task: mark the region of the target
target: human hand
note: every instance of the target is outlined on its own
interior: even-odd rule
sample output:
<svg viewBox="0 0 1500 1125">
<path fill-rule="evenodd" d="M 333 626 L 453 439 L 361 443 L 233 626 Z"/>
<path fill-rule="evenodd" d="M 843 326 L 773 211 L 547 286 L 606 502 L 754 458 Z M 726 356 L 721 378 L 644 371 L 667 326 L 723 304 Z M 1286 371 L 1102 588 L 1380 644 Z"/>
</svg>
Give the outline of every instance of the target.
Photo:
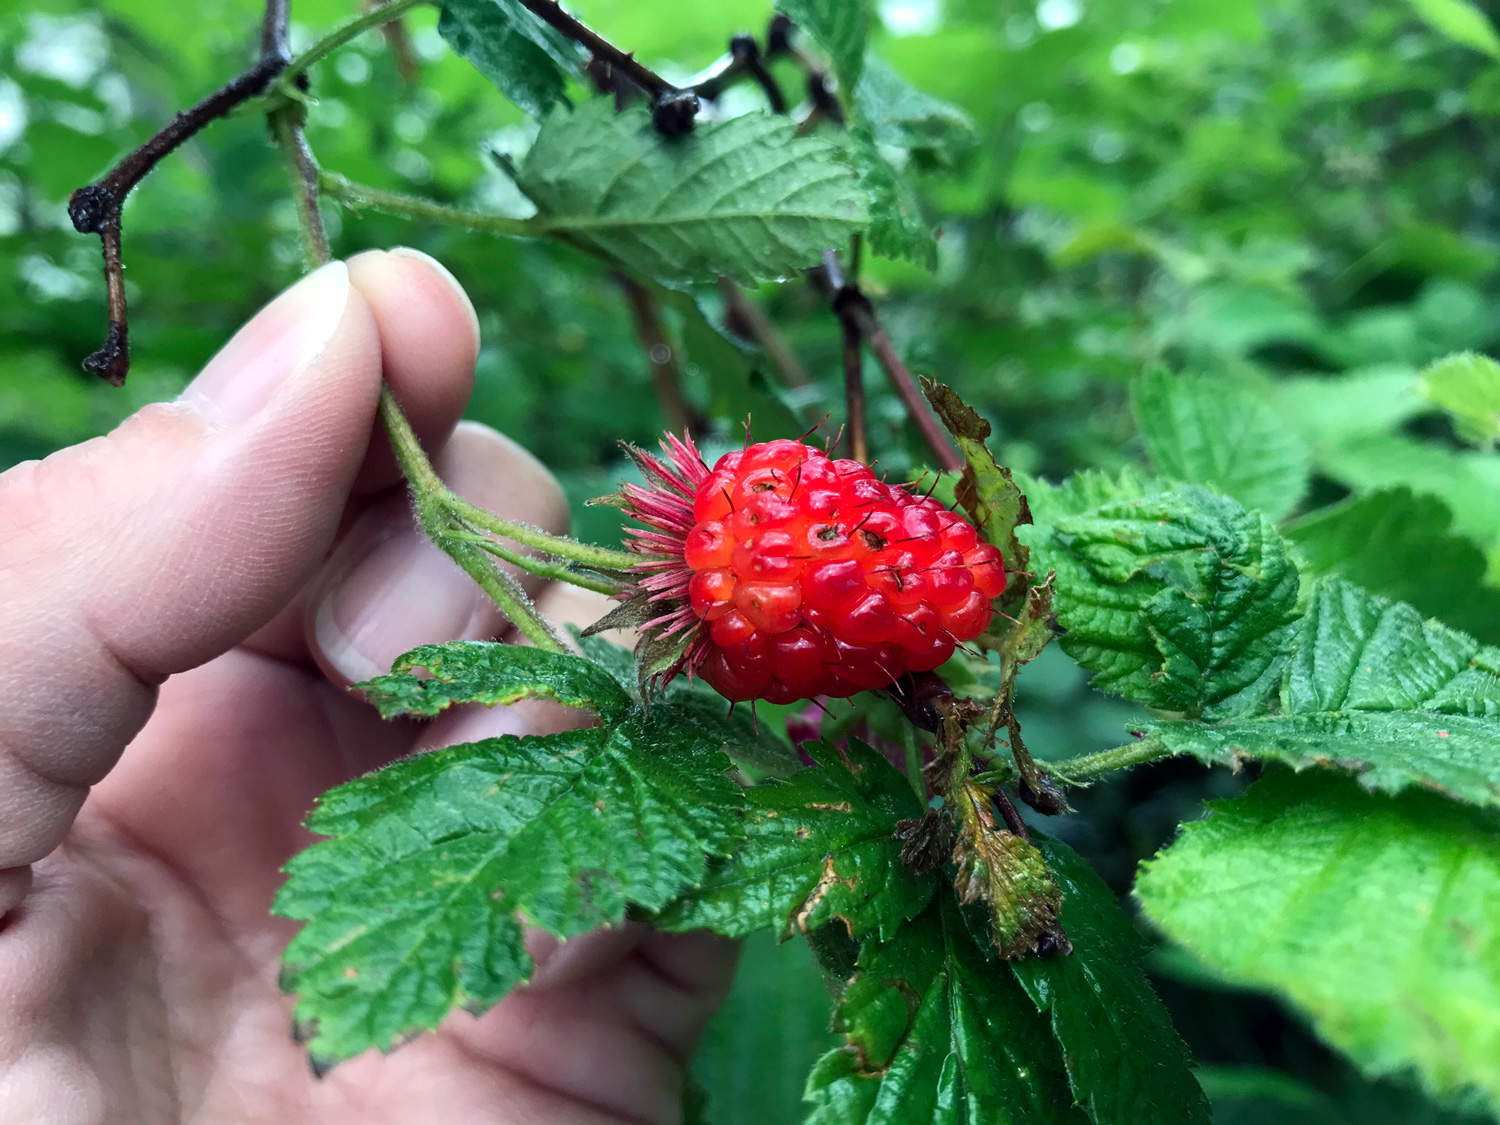
<svg viewBox="0 0 1500 1125">
<path fill-rule="evenodd" d="M 0 700 L 0 1121 L 3 1125 L 461 1122 L 552 1123 L 676 1121 L 684 1063 L 729 984 L 735 947 L 709 935 L 661 935 L 630 927 L 587 935 L 560 946 L 542 934 L 527 939 L 539 966 L 533 982 L 478 1019 L 462 1014 L 388 1057 L 360 1056 L 317 1081 L 291 1037 L 291 1001 L 277 990 L 278 958 L 295 925 L 268 913 L 284 861 L 311 841 L 300 823 L 316 794 L 411 751 L 497 734 L 558 730 L 569 720 L 544 706 L 454 712 L 428 725 L 384 721 L 343 690 L 418 643 L 497 634 L 504 623 L 469 579 L 419 534 L 388 445 L 372 434 L 382 370 L 451 487 L 503 516 L 563 531 L 567 510 L 555 482 L 528 454 L 490 429 L 457 422 L 471 389 L 478 321 L 452 277 L 425 256 L 398 250 L 327 265 L 270 304 L 213 360 L 177 403 L 147 407 L 108 436 L 0 474 Z M 574 592 L 542 589 L 521 575 L 545 607 Z"/>
</svg>

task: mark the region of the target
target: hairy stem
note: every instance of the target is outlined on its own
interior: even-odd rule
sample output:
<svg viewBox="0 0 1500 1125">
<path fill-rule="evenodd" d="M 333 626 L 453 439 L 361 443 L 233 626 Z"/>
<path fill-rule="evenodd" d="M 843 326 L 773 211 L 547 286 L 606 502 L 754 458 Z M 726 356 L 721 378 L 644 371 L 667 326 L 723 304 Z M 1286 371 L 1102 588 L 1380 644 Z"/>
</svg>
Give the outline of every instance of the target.
<svg viewBox="0 0 1500 1125">
<path fill-rule="evenodd" d="M 430 221 L 490 234 L 535 237 L 544 234 L 528 220 L 485 214 L 443 204 L 402 193 L 384 190 L 353 182 L 334 172 L 319 170 L 318 184 L 322 193 L 350 207 L 366 206 L 379 211 L 417 220 Z"/>
<path fill-rule="evenodd" d="M 1084 785 L 1110 773 L 1174 756 L 1176 752 L 1170 749 L 1158 734 L 1152 733 L 1140 741 L 1109 750 L 1048 764 L 1047 772 L 1059 780 L 1072 785 Z"/>
<path fill-rule="evenodd" d="M 319 207 L 319 170 L 302 128 L 299 105 L 275 109 L 269 114 L 268 121 L 286 160 L 304 244 L 304 252 L 311 268 L 315 268 L 331 260 L 331 252 Z"/>
<path fill-rule="evenodd" d="M 497 568 L 484 548 L 465 535 L 450 505 L 454 498 L 431 465 L 406 416 L 387 385 L 382 387 L 378 410 L 396 456 L 411 489 L 419 523 L 434 543 L 467 572 L 520 632 L 536 647 L 558 652 L 568 652 L 567 646 L 531 603 L 519 584 Z"/>
<path fill-rule="evenodd" d="M 534 527 L 503 519 L 456 496 L 449 496 L 448 505 L 458 517 L 475 528 L 567 561 L 598 570 L 628 570 L 642 561 L 634 554 L 597 547 L 564 537 L 550 535 Z"/>
</svg>

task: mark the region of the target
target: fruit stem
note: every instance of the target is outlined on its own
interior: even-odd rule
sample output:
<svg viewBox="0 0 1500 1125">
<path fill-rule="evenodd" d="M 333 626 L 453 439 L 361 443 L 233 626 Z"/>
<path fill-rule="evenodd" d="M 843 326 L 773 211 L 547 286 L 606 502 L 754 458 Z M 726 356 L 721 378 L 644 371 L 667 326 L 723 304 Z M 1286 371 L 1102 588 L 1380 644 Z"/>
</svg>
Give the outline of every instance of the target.
<svg viewBox="0 0 1500 1125">
<path fill-rule="evenodd" d="M 635 554 L 598 547 L 566 537 L 554 536 L 528 525 L 503 519 L 450 493 L 447 501 L 451 510 L 465 522 L 479 529 L 564 560 L 599 570 L 629 570 L 640 563 L 640 557 Z"/>
<path fill-rule="evenodd" d="M 570 651 L 562 639 L 536 609 L 518 583 L 496 567 L 484 548 L 473 542 L 453 508 L 455 498 L 432 467 L 398 402 L 386 384 L 382 386 L 378 411 L 412 493 L 419 523 L 434 543 L 467 572 L 517 628 L 536 647 L 562 653 Z M 516 554 L 514 558 L 528 569 L 539 562 Z"/>
<path fill-rule="evenodd" d="M 1047 766 L 1047 772 L 1058 780 L 1071 785 L 1082 786 L 1110 773 L 1174 756 L 1176 751 L 1168 747 L 1158 734 L 1153 732 L 1139 741 L 1113 749 L 1051 763 Z"/>
</svg>

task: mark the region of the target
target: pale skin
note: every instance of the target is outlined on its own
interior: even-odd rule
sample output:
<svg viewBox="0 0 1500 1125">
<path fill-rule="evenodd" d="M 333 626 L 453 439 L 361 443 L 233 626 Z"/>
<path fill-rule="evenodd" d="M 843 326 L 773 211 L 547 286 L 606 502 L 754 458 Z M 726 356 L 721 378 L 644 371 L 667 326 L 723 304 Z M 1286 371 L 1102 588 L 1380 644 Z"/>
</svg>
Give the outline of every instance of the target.
<svg viewBox="0 0 1500 1125">
<path fill-rule="evenodd" d="M 567 511 L 553 478 L 513 441 L 458 419 L 471 390 L 478 326 L 466 297 L 441 266 L 403 250 L 329 265 L 270 304 L 208 365 L 180 402 L 147 408 L 108 436 L 0 474 L 0 481 L 0 874 L 0 1122 L 33 1125 L 524 1123 L 676 1122 L 685 1062 L 729 986 L 736 948 L 710 935 L 656 935 L 631 926 L 558 943 L 536 933 L 527 940 L 540 965 L 535 982 L 478 1019 L 462 1013 L 388 1057 L 368 1052 L 316 1080 L 291 1035 L 292 1001 L 277 990 L 278 957 L 296 925 L 268 914 L 284 862 L 312 839 L 299 825 L 317 793 L 413 751 L 493 734 L 560 729 L 570 718 L 542 707 L 460 711 L 429 724 L 385 723 L 344 689 L 418 642 L 503 635 L 504 625 L 467 577 L 420 538 L 374 412 L 383 372 L 441 472 L 458 492 L 506 517 L 564 531 Z M 576 591 L 530 588 L 560 618 L 588 616 Z"/>
</svg>

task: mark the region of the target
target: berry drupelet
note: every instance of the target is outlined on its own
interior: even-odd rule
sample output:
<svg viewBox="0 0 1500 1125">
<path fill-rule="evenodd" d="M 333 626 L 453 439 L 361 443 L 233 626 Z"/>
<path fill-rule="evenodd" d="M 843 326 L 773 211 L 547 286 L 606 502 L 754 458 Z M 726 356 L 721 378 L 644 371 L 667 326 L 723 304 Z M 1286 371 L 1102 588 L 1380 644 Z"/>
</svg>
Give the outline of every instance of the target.
<svg viewBox="0 0 1500 1125">
<path fill-rule="evenodd" d="M 647 527 L 632 530 L 632 547 L 643 555 L 641 586 L 659 612 L 644 628 L 689 640 L 679 667 L 694 671 L 728 699 L 788 703 L 821 695 L 844 696 L 887 686 L 906 673 L 934 669 L 949 659 L 957 645 L 981 635 L 991 622 L 993 599 L 1003 592 L 1007 579 L 999 550 L 980 541 L 973 526 L 938 502 L 882 482 L 861 462 L 834 459 L 798 441 L 777 440 L 726 454 L 709 470 L 690 442 L 670 437 L 662 444 L 668 460 L 638 454 L 649 487 L 625 486 L 626 509 Z"/>
</svg>

